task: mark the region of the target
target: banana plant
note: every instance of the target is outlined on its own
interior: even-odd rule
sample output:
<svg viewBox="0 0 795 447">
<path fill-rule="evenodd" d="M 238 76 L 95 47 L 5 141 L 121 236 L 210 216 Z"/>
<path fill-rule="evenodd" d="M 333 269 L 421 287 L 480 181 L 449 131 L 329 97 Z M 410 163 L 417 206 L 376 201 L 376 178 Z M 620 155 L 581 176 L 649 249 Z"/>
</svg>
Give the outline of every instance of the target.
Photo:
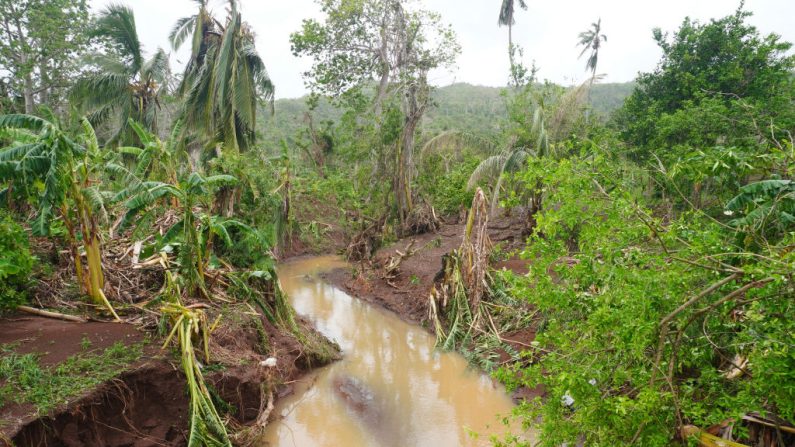
<svg viewBox="0 0 795 447">
<path fill-rule="evenodd" d="M 118 316 L 104 293 L 104 276 L 102 264 L 100 229 L 97 213 L 105 214 L 104 197 L 97 185 L 96 161 L 99 156 L 99 148 L 94 130 L 87 120 L 82 119 L 82 134 L 77 140 L 64 133 L 57 122 L 29 115 L 0 115 L 0 128 L 5 132 L 15 133 L 26 136 L 0 151 L 0 182 L 11 182 L 26 183 L 41 182 L 43 186 L 38 196 L 38 214 L 31 227 L 35 235 L 49 236 L 52 221 L 60 217 L 66 229 L 78 281 L 84 291 L 96 304 L 104 306 L 118 321 Z M 80 248 L 81 243 L 87 260 L 84 266 Z"/>
<path fill-rule="evenodd" d="M 187 162 L 187 154 L 179 143 L 183 125 L 179 120 L 174 125 L 169 138 L 164 142 L 155 134 L 147 130 L 139 123 L 130 118 L 129 126 L 133 129 L 141 143 L 141 147 L 124 146 L 117 148 L 117 152 L 133 157 L 135 161 L 135 166 L 132 172 L 137 178 L 158 179 L 172 184 L 177 182 L 178 174 L 178 168 L 181 162 Z"/>
<path fill-rule="evenodd" d="M 154 181 L 147 181 L 131 186 L 132 190 L 124 190 L 117 194 L 117 198 L 130 197 L 125 201 L 126 213 L 120 226 L 124 227 L 135 221 L 137 216 L 151 208 L 160 200 L 176 199 L 182 218 L 167 231 L 162 240 L 181 239 L 178 260 L 181 272 L 186 280 L 188 293 L 196 293 L 203 297 L 210 297 L 204 279 L 210 253 L 213 233 L 219 235 L 225 240 L 229 240 L 228 225 L 244 225 L 236 221 L 225 223 L 202 212 L 211 208 L 212 192 L 221 187 L 237 184 L 237 179 L 229 175 L 204 176 L 193 171 L 184 181 L 173 183 Z"/>
<path fill-rule="evenodd" d="M 726 204 L 725 214 L 735 217 L 728 223 L 745 236 L 746 244 L 753 238 L 765 239 L 769 242 L 773 239 L 779 239 L 795 228 L 795 181 L 788 179 L 765 179 L 742 186 L 739 193 Z"/>
</svg>

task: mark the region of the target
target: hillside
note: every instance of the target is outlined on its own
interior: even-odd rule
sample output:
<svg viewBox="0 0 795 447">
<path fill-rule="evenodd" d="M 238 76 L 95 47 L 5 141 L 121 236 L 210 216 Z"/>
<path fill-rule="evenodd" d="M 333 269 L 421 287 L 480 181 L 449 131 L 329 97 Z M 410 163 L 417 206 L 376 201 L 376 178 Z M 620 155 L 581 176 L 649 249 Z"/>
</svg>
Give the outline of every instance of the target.
<svg viewBox="0 0 795 447">
<path fill-rule="evenodd" d="M 464 130 L 476 133 L 484 134 L 497 132 L 507 115 L 503 98 L 501 94 L 502 88 L 458 83 L 433 90 L 433 105 L 423 120 L 422 130 L 432 134 L 447 130 Z M 267 147 L 276 147 L 283 137 L 290 141 L 305 127 L 305 114 L 308 110 L 305 97 L 275 100 L 274 114 L 260 113 L 263 122 L 260 126 L 263 144 Z M 624 100 L 632 91 L 634 83 L 599 83 L 593 87 L 591 95 L 594 112 L 600 116 L 607 116 L 622 105 Z M 326 101 L 321 101 L 314 114 L 314 122 L 318 125 L 325 121 L 338 121 L 342 113 Z"/>
</svg>

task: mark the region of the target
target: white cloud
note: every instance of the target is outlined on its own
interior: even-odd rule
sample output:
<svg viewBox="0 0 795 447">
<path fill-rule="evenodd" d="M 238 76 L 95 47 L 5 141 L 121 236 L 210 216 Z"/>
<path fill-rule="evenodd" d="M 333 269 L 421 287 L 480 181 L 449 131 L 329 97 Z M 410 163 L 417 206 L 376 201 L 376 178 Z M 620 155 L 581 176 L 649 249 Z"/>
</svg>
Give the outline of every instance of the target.
<svg viewBox="0 0 795 447">
<path fill-rule="evenodd" d="M 651 28 L 658 27 L 670 31 L 675 30 L 686 15 L 704 21 L 729 14 L 735 10 L 740 1 L 712 0 L 668 0 L 663 2 L 643 0 L 563 1 L 527 0 L 529 10 L 516 12 L 515 42 L 523 47 L 527 64 L 534 59 L 540 68 L 539 77 L 567 84 L 585 78 L 584 59 L 578 60 L 577 35 L 598 18 L 602 17 L 602 28 L 608 39 L 600 53 L 598 71 L 607 75 L 606 81 L 620 82 L 633 79 L 638 72 L 651 70 L 661 55 L 651 37 Z M 432 81 L 440 86 L 454 81 L 496 86 L 505 84 L 508 72 L 507 49 L 507 29 L 496 26 L 500 0 L 419 0 L 421 6 L 438 12 L 456 31 L 463 49 L 455 73 L 434 73 Z M 310 60 L 294 58 L 290 52 L 289 34 L 299 29 L 303 18 L 320 17 L 319 6 L 312 0 L 241 0 L 243 17 L 257 33 L 257 46 L 277 87 L 277 97 L 295 97 L 306 93 L 301 75 L 310 65 Z M 128 4 L 134 9 L 140 38 L 149 52 L 159 46 L 168 49 L 167 36 L 174 22 L 179 18 L 194 13 L 197 4 L 189 0 L 128 0 Z M 776 32 L 791 42 L 795 41 L 795 30 L 791 25 L 791 18 L 795 16 L 795 2 L 788 0 L 747 0 L 745 8 L 755 13 L 750 21 L 764 33 Z M 215 0 L 210 4 L 219 16 L 225 15 L 226 2 Z M 97 10 L 115 0 L 94 0 L 92 7 Z M 185 57 L 184 50 L 171 59 L 177 61 Z"/>
</svg>

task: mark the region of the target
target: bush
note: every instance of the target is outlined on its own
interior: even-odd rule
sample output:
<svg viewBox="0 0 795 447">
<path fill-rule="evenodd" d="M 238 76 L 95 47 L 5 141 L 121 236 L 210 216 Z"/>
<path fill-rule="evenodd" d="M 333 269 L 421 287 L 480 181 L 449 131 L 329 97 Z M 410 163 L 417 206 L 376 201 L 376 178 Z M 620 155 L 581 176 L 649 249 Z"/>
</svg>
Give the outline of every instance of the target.
<svg viewBox="0 0 795 447">
<path fill-rule="evenodd" d="M 440 157 L 434 156 L 424 164 L 418 181 L 420 192 L 426 196 L 439 214 L 446 215 L 457 214 L 461 207 L 468 207 L 472 200 L 475 191 L 467 189 L 467 183 L 471 174 L 481 161 L 477 157 L 470 156 L 446 170 Z"/>
<path fill-rule="evenodd" d="M 0 311 L 14 308 L 25 301 L 25 290 L 34 262 L 34 257 L 30 254 L 27 234 L 21 226 L 17 224 L 6 214 L 0 212 Z"/>
<path fill-rule="evenodd" d="M 559 160 L 532 160 L 522 175 L 526 184 L 544 184 L 544 209 L 536 215 L 537 226 L 521 256 L 532 261 L 530 274 L 516 279 L 512 291 L 535 306 L 543 320 L 535 341 L 538 346 L 523 353 L 534 362 L 529 366 L 507 367 L 497 373 L 508 385 L 545 386 L 546 400 L 529 401 L 519 412 L 527 421 L 538 421 L 540 446 L 558 446 L 563 444 L 668 446 L 682 425 L 709 426 L 750 413 L 774 414 L 791 421 L 795 412 L 795 356 L 792 352 L 792 267 L 795 257 L 789 249 L 795 241 L 795 235 L 781 236 L 760 248 L 761 257 L 737 245 L 734 230 L 700 213 L 688 211 L 664 220 L 642 205 L 641 198 L 629 192 L 638 189 L 622 162 L 596 151 L 586 157 Z M 732 361 L 745 363 L 743 374 L 734 372 Z M 709 263 L 713 259 L 729 259 L 730 265 Z M 739 424 L 734 434 L 743 438 Z M 781 181 L 772 185 L 783 187 L 789 184 Z"/>
</svg>

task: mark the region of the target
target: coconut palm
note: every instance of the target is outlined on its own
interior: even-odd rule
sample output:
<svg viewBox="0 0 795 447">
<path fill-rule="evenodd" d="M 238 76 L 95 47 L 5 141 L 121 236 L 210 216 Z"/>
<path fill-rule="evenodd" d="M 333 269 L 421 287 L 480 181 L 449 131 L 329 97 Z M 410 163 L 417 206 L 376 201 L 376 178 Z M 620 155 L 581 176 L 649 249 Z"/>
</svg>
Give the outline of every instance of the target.
<svg viewBox="0 0 795 447">
<path fill-rule="evenodd" d="M 249 27 L 242 19 L 235 0 L 229 0 L 229 14 L 224 24 L 214 19 L 208 10 L 206 0 L 197 0 L 199 8 L 198 14 L 178 20 L 171 33 L 172 46 L 177 49 L 192 35 L 191 54 L 179 90 L 184 96 L 182 116 L 188 129 L 201 137 L 206 146 L 241 151 L 246 150 L 254 142 L 257 105 L 259 101 L 269 101 L 273 99 L 274 87 L 267 73 L 264 63 L 256 51 L 253 34 Z"/>
<path fill-rule="evenodd" d="M 515 22 L 514 18 L 515 6 L 517 0 L 502 0 L 498 21 L 499 26 L 508 26 L 508 46 L 509 58 L 512 74 L 515 66 L 514 56 L 515 52 L 515 48 L 512 41 L 512 27 Z M 526 10 L 527 6 L 525 0 L 518 0 L 519 7 Z"/>
<path fill-rule="evenodd" d="M 156 133 L 159 104 L 159 96 L 163 93 L 170 75 L 168 57 L 161 48 L 150 59 L 145 59 L 144 52 L 137 33 L 134 14 L 130 8 L 123 5 L 111 4 L 102 11 L 95 20 L 90 33 L 91 37 L 99 38 L 108 42 L 113 51 L 88 55 L 87 62 L 97 69 L 77 81 L 71 92 L 71 99 L 84 112 L 88 113 L 89 121 L 96 125 L 113 119 L 113 130 L 108 142 L 114 144 L 136 142 L 136 134 L 129 125 L 129 119 L 142 123 L 147 129 Z"/>
<path fill-rule="evenodd" d="M 586 31 L 580 33 L 578 37 L 579 39 L 578 46 L 582 46 L 584 47 L 578 58 L 581 58 L 589 49 L 591 52 L 586 63 L 586 71 L 591 71 L 591 77 L 592 83 L 596 74 L 596 70 L 598 61 L 598 56 L 602 43 L 607 41 L 606 35 L 601 33 L 601 20 L 599 17 L 598 21 L 591 24 L 591 28 Z"/>
</svg>

